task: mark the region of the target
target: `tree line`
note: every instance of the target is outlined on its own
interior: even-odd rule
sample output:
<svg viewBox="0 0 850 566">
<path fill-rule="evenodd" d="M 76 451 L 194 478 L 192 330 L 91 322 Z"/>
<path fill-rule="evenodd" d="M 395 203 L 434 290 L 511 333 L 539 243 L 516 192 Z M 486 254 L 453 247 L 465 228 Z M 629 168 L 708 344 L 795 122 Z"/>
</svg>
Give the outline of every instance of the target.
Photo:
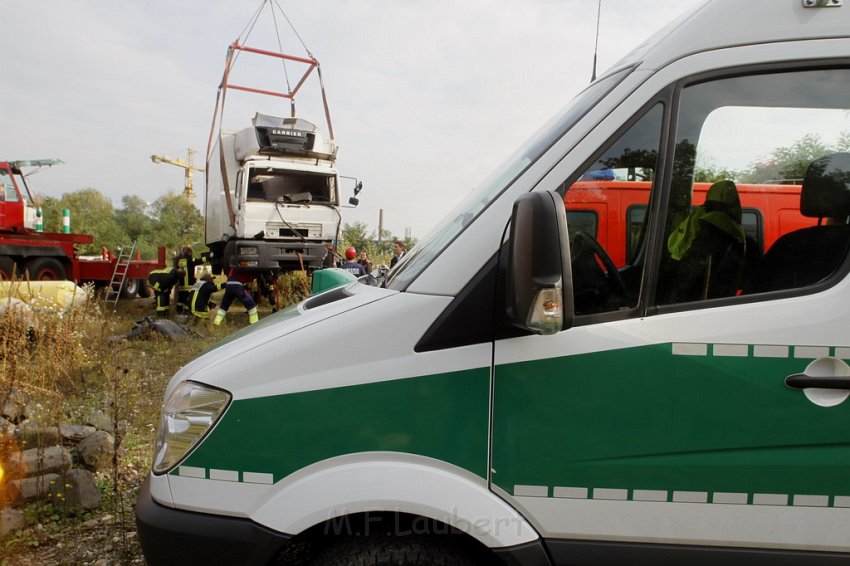
<svg viewBox="0 0 850 566">
<path fill-rule="evenodd" d="M 810 163 L 819 158 L 833 153 L 850 151 L 850 132 L 842 132 L 834 144 L 827 144 L 818 134 L 808 134 L 788 146 L 778 147 L 768 156 L 761 160 L 751 164 L 743 170 L 739 171 L 718 168 L 707 165 L 698 166 L 695 171 L 695 182 L 713 182 L 719 180 L 728 179 L 743 183 L 755 184 L 785 182 L 801 182 Z"/>
<path fill-rule="evenodd" d="M 116 209 L 108 198 L 95 188 L 85 188 L 77 191 L 66 193 L 59 198 L 41 197 L 41 204 L 45 232 L 62 232 L 63 210 L 68 209 L 71 215 L 71 232 L 91 234 L 94 238 L 93 244 L 79 246 L 82 255 L 99 255 L 102 247 L 114 250 L 133 241 L 144 259 L 154 259 L 160 245 L 174 251 L 184 245 L 203 246 L 203 218 L 199 210 L 181 195 L 172 193 L 161 196 L 149 204 L 139 196 L 123 196 L 121 207 Z"/>
<path fill-rule="evenodd" d="M 157 247 L 165 247 L 172 253 L 187 244 L 198 250 L 205 249 L 203 230 L 204 220 L 200 211 L 180 194 L 168 193 L 149 203 L 139 196 L 127 195 L 122 198 L 120 208 L 114 207 L 112 201 L 95 188 L 85 188 L 77 191 L 66 193 L 59 197 L 41 197 L 41 205 L 45 232 L 62 232 L 63 209 L 71 210 L 71 232 L 91 234 L 94 238 L 93 244 L 80 246 L 80 254 L 85 255 L 99 255 L 102 247 L 115 250 L 134 241 L 144 259 L 156 259 Z M 390 231 L 383 230 L 380 246 L 375 231 L 370 231 L 367 225 L 361 222 L 343 225 L 337 245 L 340 253 L 348 246 L 354 246 L 358 252 L 366 250 L 371 258 L 389 257 L 391 244 L 397 239 L 404 241 L 408 250 L 416 243 L 415 239 L 403 239 L 395 237 Z"/>
</svg>

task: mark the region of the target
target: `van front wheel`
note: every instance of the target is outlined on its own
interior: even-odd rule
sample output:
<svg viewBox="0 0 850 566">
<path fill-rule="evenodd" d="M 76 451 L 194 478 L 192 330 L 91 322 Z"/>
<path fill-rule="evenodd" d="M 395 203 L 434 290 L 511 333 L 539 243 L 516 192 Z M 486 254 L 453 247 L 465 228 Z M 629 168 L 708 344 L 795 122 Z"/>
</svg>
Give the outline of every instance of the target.
<svg viewBox="0 0 850 566">
<path fill-rule="evenodd" d="M 481 563 L 472 558 L 461 546 L 448 543 L 437 537 L 347 537 L 339 539 L 318 555 L 314 564 L 321 566 L 388 566 L 392 565 L 417 566 L 473 566 Z"/>
</svg>

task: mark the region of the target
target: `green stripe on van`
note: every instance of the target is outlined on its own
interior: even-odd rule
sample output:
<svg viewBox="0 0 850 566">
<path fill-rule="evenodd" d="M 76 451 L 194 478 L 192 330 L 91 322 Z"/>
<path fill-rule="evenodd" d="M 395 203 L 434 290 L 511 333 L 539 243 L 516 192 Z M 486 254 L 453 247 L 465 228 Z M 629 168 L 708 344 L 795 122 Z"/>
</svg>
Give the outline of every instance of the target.
<svg viewBox="0 0 850 566">
<path fill-rule="evenodd" d="M 812 360 L 801 354 L 845 354 L 847 349 L 832 346 L 817 347 L 671 343 L 502 365 L 496 368 L 494 397 L 493 482 L 509 493 L 540 485 L 540 495 L 554 496 L 554 489 L 584 490 L 657 491 L 672 495 L 676 492 L 810 495 L 835 497 L 850 495 L 850 402 L 831 408 L 817 407 L 800 392 L 784 386 L 785 376 L 803 371 Z"/>
<path fill-rule="evenodd" d="M 489 400 L 489 368 L 480 369 L 244 400 L 234 402 L 213 431 L 182 465 L 199 468 L 271 473 L 275 482 L 306 466 L 331 457 L 366 451 L 394 451 L 427 456 L 454 464 L 482 477 L 486 477 Z"/>
</svg>

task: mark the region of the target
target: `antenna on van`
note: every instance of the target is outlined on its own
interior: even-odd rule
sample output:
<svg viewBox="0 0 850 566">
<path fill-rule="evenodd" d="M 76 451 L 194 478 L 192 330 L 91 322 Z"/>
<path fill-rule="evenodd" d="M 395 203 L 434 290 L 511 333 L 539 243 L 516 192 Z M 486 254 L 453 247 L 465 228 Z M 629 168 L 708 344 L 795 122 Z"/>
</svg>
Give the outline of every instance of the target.
<svg viewBox="0 0 850 566">
<path fill-rule="evenodd" d="M 598 49 L 598 45 L 599 31 L 601 11 L 601 1 L 603 0 L 598 0 L 597 24 L 596 29 L 595 45 L 594 48 L 593 65 L 591 82 L 594 82 L 596 79 L 597 57 Z"/>
</svg>

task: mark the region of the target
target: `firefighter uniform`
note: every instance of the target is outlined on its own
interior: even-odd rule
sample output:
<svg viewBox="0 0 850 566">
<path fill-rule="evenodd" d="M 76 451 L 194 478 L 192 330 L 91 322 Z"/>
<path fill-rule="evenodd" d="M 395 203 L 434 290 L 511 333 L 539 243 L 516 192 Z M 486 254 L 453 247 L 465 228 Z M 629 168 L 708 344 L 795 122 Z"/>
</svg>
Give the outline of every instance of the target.
<svg viewBox="0 0 850 566">
<path fill-rule="evenodd" d="M 214 322 L 215 325 L 220 325 L 234 299 L 238 299 L 244 306 L 248 312 L 250 325 L 258 322 L 258 316 L 257 303 L 245 287 L 252 282 L 253 277 L 245 272 L 241 272 L 235 269 L 231 269 L 227 282 L 225 284 L 225 293 L 216 315 Z"/>
<path fill-rule="evenodd" d="M 197 280 L 190 290 L 187 303 L 196 320 L 209 318 L 210 298 L 212 294 L 220 290 L 224 285 L 213 282 L 212 277 L 208 274 Z"/>
<path fill-rule="evenodd" d="M 188 246 L 183 248 L 179 254 L 174 258 L 174 268 L 182 271 L 183 275 L 179 279 L 177 285 L 177 295 L 176 308 L 177 314 L 182 314 L 184 306 L 189 304 L 189 295 L 196 281 L 195 272 L 195 267 L 203 264 L 203 260 L 194 258 L 192 249 Z"/>
<path fill-rule="evenodd" d="M 154 270 L 150 272 L 147 280 L 149 286 L 153 290 L 155 298 L 155 311 L 157 317 L 167 317 L 170 309 L 170 296 L 173 288 L 178 281 L 179 275 L 179 270 L 173 267 Z"/>
</svg>

